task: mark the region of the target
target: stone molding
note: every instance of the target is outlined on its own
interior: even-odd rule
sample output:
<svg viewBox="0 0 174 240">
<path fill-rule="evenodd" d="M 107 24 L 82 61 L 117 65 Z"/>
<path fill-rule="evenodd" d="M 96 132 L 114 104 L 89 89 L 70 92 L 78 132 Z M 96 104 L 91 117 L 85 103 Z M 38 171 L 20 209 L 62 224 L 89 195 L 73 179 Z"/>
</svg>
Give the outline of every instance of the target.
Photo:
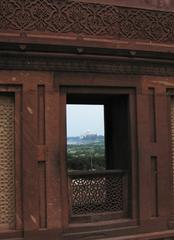
<svg viewBox="0 0 174 240">
<path fill-rule="evenodd" d="M 4 54 L 0 53 L 0 70 L 36 70 L 60 72 L 84 72 L 99 73 L 116 74 L 139 75 L 165 76 L 174 76 L 174 65 L 172 62 L 158 61 L 155 62 L 150 60 L 136 60 L 134 59 L 126 60 L 115 57 L 115 59 L 103 59 L 101 56 L 95 59 L 83 56 L 84 57 L 72 57 L 64 56 L 60 57 L 56 56 L 42 56 L 26 54 L 19 54 L 21 53 L 13 54 Z"/>
</svg>

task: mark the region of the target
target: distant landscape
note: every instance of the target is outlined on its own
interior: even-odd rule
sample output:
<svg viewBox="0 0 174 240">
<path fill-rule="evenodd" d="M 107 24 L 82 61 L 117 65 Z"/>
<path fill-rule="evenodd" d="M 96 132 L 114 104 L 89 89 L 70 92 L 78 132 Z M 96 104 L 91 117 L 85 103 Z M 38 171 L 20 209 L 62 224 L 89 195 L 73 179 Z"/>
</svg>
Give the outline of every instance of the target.
<svg viewBox="0 0 174 240">
<path fill-rule="evenodd" d="M 105 151 L 104 140 L 104 136 L 95 134 L 85 134 L 81 136 L 69 137 L 67 139 L 67 155 L 68 169 L 71 170 L 104 170 L 105 168 Z"/>
</svg>

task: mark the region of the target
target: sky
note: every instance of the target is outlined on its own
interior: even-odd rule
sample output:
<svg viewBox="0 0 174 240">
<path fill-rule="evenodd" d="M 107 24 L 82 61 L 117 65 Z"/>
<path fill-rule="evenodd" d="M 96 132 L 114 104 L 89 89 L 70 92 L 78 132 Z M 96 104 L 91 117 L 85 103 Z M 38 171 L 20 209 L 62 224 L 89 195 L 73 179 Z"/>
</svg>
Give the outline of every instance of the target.
<svg viewBox="0 0 174 240">
<path fill-rule="evenodd" d="M 79 136 L 83 134 L 88 131 L 92 132 L 90 133 L 95 133 L 99 135 L 104 135 L 104 106 L 102 105 L 88 105 L 72 104 L 68 104 L 67 107 L 67 135 L 68 137 Z"/>
</svg>

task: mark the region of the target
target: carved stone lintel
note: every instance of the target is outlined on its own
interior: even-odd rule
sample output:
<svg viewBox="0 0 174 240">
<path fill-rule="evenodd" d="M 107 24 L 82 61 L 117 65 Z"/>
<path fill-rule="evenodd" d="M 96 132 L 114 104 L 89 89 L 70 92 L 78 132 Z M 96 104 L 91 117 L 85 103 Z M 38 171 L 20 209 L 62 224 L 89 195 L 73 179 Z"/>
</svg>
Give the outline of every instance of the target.
<svg viewBox="0 0 174 240">
<path fill-rule="evenodd" d="M 102 57 L 98 57 L 98 59 L 80 58 L 67 57 L 43 56 L 19 54 L 0 54 L 0 69 L 7 70 L 5 69 L 18 70 L 31 70 L 54 71 L 80 72 L 106 73 L 111 74 L 143 75 L 164 76 L 174 76 L 174 64 L 170 63 L 161 62 L 161 63 L 156 62 L 134 61 L 122 60 L 115 58 L 115 61 L 111 60 L 103 60 Z"/>
</svg>

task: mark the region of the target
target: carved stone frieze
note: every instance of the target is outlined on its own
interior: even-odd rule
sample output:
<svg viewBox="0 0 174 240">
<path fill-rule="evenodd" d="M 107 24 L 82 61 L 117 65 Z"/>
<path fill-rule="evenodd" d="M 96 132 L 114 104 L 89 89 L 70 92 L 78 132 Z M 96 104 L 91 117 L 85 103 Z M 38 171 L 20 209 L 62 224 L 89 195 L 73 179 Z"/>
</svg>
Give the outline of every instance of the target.
<svg viewBox="0 0 174 240">
<path fill-rule="evenodd" d="M 27 32 L 42 33 L 65 34 L 95 37 L 101 37 L 105 39 L 109 39 L 128 40 L 128 39 L 135 40 L 165 42 L 174 43 L 174 12 L 169 12 L 155 11 L 131 8 L 120 7 L 113 5 L 88 3 L 75 1 L 51 0 L 0 0 L 0 32 L 12 32 L 17 31 L 21 33 Z"/>
<path fill-rule="evenodd" d="M 103 73 L 112 74 L 116 74 L 139 75 L 143 75 L 166 76 L 174 76 L 174 64 L 170 62 L 170 63 L 164 61 L 160 63 L 156 62 L 146 61 L 141 60 L 135 61 L 127 61 L 121 60 L 116 58 L 114 62 L 112 58 L 112 60 L 94 59 L 61 57 L 29 55 L 11 54 L 0 54 L 0 70 L 7 70 L 5 69 L 14 70 L 35 70 L 52 71 L 81 72 Z"/>
</svg>

